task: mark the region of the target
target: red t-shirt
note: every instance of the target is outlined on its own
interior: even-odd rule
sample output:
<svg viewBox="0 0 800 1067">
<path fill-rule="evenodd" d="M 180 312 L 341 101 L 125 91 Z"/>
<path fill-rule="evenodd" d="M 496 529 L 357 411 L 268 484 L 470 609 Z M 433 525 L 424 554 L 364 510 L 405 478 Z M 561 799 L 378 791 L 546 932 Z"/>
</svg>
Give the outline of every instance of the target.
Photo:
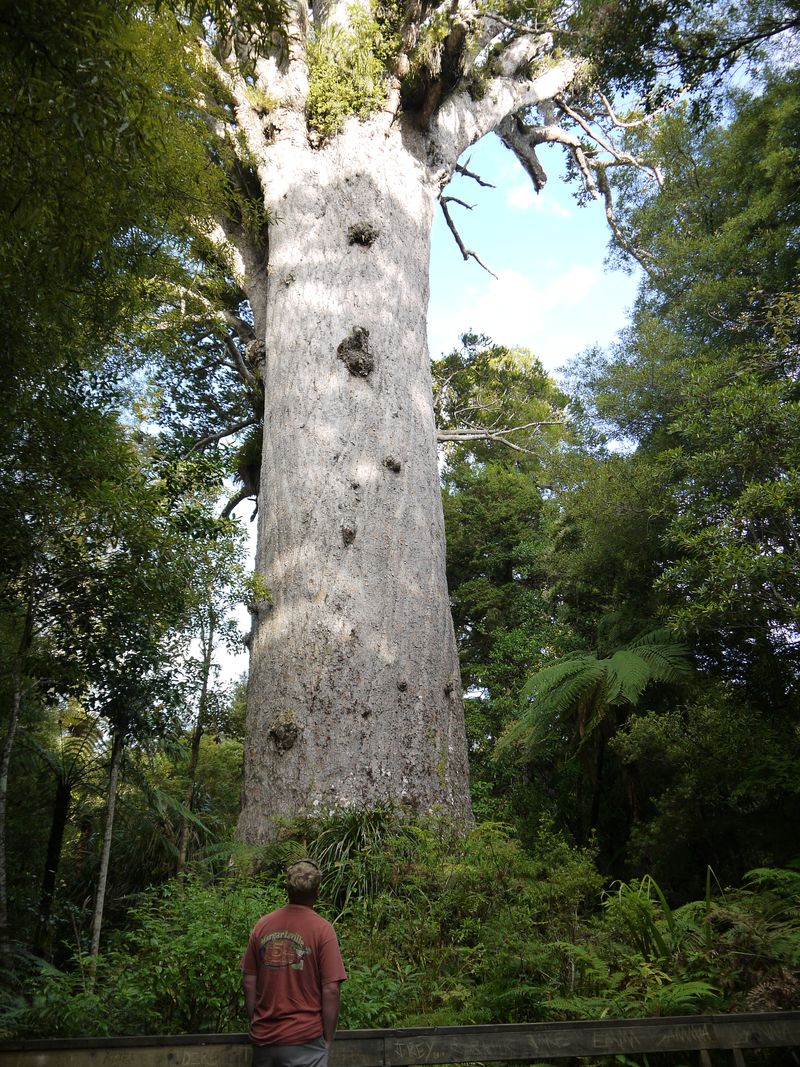
<svg viewBox="0 0 800 1067">
<path fill-rule="evenodd" d="M 250 1027 L 251 1040 L 257 1045 L 293 1045 L 309 1043 L 322 1035 L 322 984 L 347 980 L 335 931 L 329 922 L 305 905 L 289 904 L 259 919 L 254 928 L 241 962 L 242 971 L 257 978 L 256 1008 Z"/>
</svg>

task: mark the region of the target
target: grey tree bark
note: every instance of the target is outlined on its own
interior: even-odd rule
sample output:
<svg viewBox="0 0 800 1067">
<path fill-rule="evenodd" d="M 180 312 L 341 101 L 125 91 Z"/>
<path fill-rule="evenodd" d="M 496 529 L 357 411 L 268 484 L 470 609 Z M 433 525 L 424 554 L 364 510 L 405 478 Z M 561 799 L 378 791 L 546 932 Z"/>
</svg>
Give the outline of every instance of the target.
<svg viewBox="0 0 800 1067">
<path fill-rule="evenodd" d="M 269 587 L 271 597 L 257 605 L 253 626 L 241 836 L 253 841 L 268 835 L 274 816 L 386 801 L 400 802 L 416 812 L 439 809 L 469 820 L 468 777 L 459 670 L 445 577 L 444 537 L 425 325 L 430 232 L 438 187 L 428 168 L 397 132 L 388 136 L 367 124 L 353 123 L 324 150 L 293 152 L 290 146 L 266 156 L 266 184 L 277 220 L 270 233 L 264 384 L 266 397 L 257 568 Z"/>
</svg>

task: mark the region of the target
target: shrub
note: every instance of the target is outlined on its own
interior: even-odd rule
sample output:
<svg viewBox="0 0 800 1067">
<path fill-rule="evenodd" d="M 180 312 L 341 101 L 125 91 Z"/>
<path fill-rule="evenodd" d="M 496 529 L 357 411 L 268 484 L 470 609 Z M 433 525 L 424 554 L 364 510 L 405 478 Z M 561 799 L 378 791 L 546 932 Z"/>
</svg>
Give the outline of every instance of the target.
<svg viewBox="0 0 800 1067">
<path fill-rule="evenodd" d="M 210 886 L 192 881 L 183 886 L 175 882 L 149 893 L 129 910 L 127 927 L 113 936 L 92 980 L 85 957 L 77 956 L 72 971 L 62 972 L 46 967 L 35 982 L 30 1008 L 19 1027 L 27 1036 L 56 1036 L 243 1031 L 247 1028 L 239 965 L 250 931 L 259 916 L 284 902 L 279 884 L 260 885 L 233 880 Z"/>
</svg>

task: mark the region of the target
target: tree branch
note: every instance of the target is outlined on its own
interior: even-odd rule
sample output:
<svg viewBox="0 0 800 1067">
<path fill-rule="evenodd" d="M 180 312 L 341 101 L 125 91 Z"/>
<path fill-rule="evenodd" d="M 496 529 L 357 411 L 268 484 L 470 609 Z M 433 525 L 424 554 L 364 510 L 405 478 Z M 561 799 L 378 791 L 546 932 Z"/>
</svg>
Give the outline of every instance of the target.
<svg viewBox="0 0 800 1067">
<path fill-rule="evenodd" d="M 472 258 L 489 274 L 496 279 L 497 275 L 486 266 L 475 252 L 466 248 L 457 230 L 447 207 L 447 201 L 456 198 L 440 197 L 440 202 L 446 222 L 461 252 L 462 256 L 465 261 Z M 463 205 L 469 208 L 469 205 Z"/>
<path fill-rule="evenodd" d="M 610 102 L 603 93 L 598 93 L 608 116 L 615 127 L 625 129 L 632 129 L 647 125 L 652 121 L 652 114 L 633 121 L 624 121 L 618 118 Z M 657 110 L 653 114 L 658 114 Z"/>
<path fill-rule="evenodd" d="M 524 130 L 515 116 L 509 115 L 498 125 L 497 132 L 502 142 L 516 157 L 530 178 L 536 192 L 540 193 L 547 181 L 547 175 L 541 163 L 536 154 L 535 145 L 525 138 Z"/>
<path fill-rule="evenodd" d="M 501 55 L 498 74 L 490 79 L 480 99 L 474 99 L 466 86 L 454 93 L 442 104 L 431 123 L 431 136 L 443 159 L 458 159 L 465 149 L 485 134 L 497 128 L 507 116 L 561 94 L 577 78 L 583 67 L 583 62 L 574 58 L 563 59 L 532 77 L 525 71 L 553 45 L 549 35 L 529 35 L 511 42 Z"/>
<path fill-rule="evenodd" d="M 517 444 L 507 439 L 508 434 L 545 426 L 556 425 L 564 425 L 564 420 L 549 420 L 545 421 L 534 422 L 501 430 L 496 430 L 484 428 L 468 428 L 452 430 L 437 430 L 437 443 L 462 443 L 470 441 L 487 441 L 502 444 L 516 451 L 526 454 L 535 454 L 533 450 Z"/>
<path fill-rule="evenodd" d="M 560 109 L 581 127 L 587 135 L 616 161 L 630 165 L 649 173 L 654 177 L 659 187 L 663 187 L 663 177 L 659 168 L 627 153 L 618 151 L 607 138 L 593 128 L 580 112 L 569 107 L 561 96 L 553 98 Z"/>
<path fill-rule="evenodd" d="M 228 334 L 225 338 L 225 344 L 234 361 L 235 369 L 247 387 L 253 392 L 258 393 L 260 386 L 258 379 L 247 366 L 243 359 L 238 347 L 233 337 Z"/>
<path fill-rule="evenodd" d="M 561 144 L 569 150 L 582 175 L 586 189 L 594 199 L 601 199 L 592 171 L 592 165 L 586 155 L 583 145 L 578 137 L 555 124 L 528 126 L 520 119 L 511 117 L 502 127 L 501 138 L 510 142 L 509 146 L 526 166 L 519 153 L 526 154 L 526 158 L 535 157 L 535 145 L 549 143 Z"/>
<path fill-rule="evenodd" d="M 252 426 L 258 425 L 260 420 L 256 418 L 252 418 L 247 420 L 242 421 L 214 434 L 209 435 L 195 442 L 191 447 L 180 459 L 184 460 L 188 459 L 193 453 L 202 449 L 209 444 L 222 440 Z"/>
<path fill-rule="evenodd" d="M 613 206 L 613 198 L 606 172 L 606 166 L 602 164 L 596 164 L 595 168 L 605 208 L 605 212 L 608 224 L 617 242 L 632 258 L 636 260 L 647 274 L 652 277 L 654 272 L 653 268 L 654 258 L 643 250 L 635 247 L 627 238 L 619 225 Z"/>
<path fill-rule="evenodd" d="M 186 304 L 187 300 L 195 301 L 205 309 L 209 320 L 216 324 L 217 330 L 205 330 L 195 341 L 213 336 L 219 338 L 222 332 L 222 341 L 227 345 L 232 339 L 230 335 L 231 330 L 244 344 L 255 340 L 255 330 L 245 319 L 228 309 L 216 304 L 201 293 L 189 287 L 177 286 L 174 291 L 180 298 L 180 314 L 184 317 L 188 315 Z M 255 379 L 251 382 L 247 377 L 247 369 L 238 367 L 238 362 L 237 366 L 248 385 L 256 385 Z M 234 358 L 238 359 L 240 355 L 237 348 Z M 203 321 L 203 316 L 196 316 Z"/>
<path fill-rule="evenodd" d="M 486 188 L 497 188 L 492 184 L 485 181 L 478 175 L 468 169 L 469 159 L 468 159 L 465 165 L 456 164 L 455 169 L 456 172 L 475 181 L 480 186 Z"/>
<path fill-rule="evenodd" d="M 242 488 L 241 490 L 228 500 L 221 514 L 221 518 L 230 518 L 233 511 L 240 503 L 249 498 L 253 498 L 257 499 L 256 495 L 252 493 L 246 488 Z M 257 506 L 251 517 L 251 523 L 257 512 Z"/>
</svg>

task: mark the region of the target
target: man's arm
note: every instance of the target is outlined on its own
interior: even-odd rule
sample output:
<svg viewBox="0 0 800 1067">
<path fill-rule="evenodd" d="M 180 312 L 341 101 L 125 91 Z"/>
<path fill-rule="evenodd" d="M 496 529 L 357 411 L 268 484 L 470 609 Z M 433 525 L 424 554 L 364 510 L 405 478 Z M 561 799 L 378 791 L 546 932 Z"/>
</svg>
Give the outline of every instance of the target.
<svg viewBox="0 0 800 1067">
<path fill-rule="evenodd" d="M 322 1015 L 324 1040 L 328 1048 L 332 1046 L 335 1035 L 338 1019 L 340 1004 L 340 981 L 324 983 L 322 989 Z"/>
<path fill-rule="evenodd" d="M 251 1022 L 255 1013 L 257 998 L 257 977 L 253 974 L 244 973 L 242 983 L 244 992 L 245 1002 L 248 1018 Z"/>
</svg>

